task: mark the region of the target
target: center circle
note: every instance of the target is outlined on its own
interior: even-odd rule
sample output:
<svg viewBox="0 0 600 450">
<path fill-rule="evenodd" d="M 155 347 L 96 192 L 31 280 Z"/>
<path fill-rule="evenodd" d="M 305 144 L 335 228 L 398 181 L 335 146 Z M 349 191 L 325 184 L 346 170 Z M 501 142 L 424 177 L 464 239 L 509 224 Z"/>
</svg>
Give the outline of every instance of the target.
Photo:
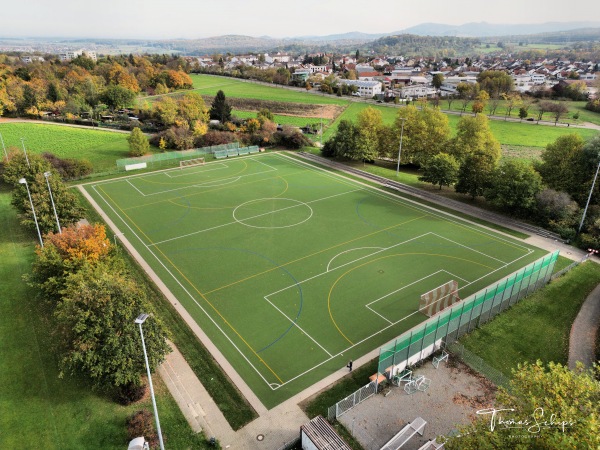
<svg viewBox="0 0 600 450">
<path fill-rule="evenodd" d="M 273 229 L 286 228 L 296 226 L 305 222 L 311 218 L 313 214 L 312 208 L 306 203 L 297 200 L 285 198 L 262 198 L 248 201 L 236 207 L 233 212 L 233 217 L 235 221 L 243 225 L 254 228 Z"/>
</svg>

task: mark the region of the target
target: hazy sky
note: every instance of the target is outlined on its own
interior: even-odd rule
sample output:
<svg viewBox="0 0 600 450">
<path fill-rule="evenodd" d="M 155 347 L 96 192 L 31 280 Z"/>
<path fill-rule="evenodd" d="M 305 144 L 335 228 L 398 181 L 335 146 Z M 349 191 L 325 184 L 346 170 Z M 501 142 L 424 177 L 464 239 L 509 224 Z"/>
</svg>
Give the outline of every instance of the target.
<svg viewBox="0 0 600 450">
<path fill-rule="evenodd" d="M 425 22 L 432 22 L 458 25 L 469 22 L 486 22 L 500 24 L 600 20 L 600 0 L 579 0 L 575 2 L 540 2 L 529 0 L 430 0 L 377 2 L 361 0 L 100 0 L 93 1 L 77 0 L 0 0 L 0 37 L 39 37 L 43 36 L 115 38 L 198 38 L 228 34 L 281 37 L 334 34 L 355 31 L 370 33 L 389 33 Z"/>
</svg>

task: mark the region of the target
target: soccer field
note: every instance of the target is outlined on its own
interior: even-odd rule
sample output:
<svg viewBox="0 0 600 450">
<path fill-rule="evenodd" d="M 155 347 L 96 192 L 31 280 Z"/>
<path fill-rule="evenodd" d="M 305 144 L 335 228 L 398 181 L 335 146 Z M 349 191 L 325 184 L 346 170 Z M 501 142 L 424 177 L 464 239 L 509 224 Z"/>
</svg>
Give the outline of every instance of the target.
<svg viewBox="0 0 600 450">
<path fill-rule="evenodd" d="M 451 280 L 458 280 L 461 299 L 542 256 L 542 251 L 479 226 L 373 188 L 281 154 L 271 153 L 220 160 L 203 165 L 133 176 L 85 185 L 86 189 L 148 263 L 267 407 L 273 406 L 344 366 L 349 359 L 356 359 L 427 319 L 418 309 L 420 295 Z"/>
</svg>

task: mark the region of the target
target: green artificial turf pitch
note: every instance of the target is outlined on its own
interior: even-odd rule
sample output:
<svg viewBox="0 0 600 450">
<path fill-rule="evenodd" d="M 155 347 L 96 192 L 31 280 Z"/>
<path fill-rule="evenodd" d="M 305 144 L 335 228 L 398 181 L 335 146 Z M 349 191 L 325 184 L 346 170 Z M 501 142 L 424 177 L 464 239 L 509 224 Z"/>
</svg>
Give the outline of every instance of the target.
<svg viewBox="0 0 600 450">
<path fill-rule="evenodd" d="M 304 163 L 281 154 L 271 153 L 220 160 L 203 165 L 140 175 L 87 185 L 88 191 L 171 290 L 192 317 L 266 406 L 270 408 L 342 367 L 347 361 L 364 355 L 428 318 L 417 310 L 420 295 L 450 280 L 458 280 L 462 299 L 541 256 L 544 252 L 492 231 Z"/>
</svg>

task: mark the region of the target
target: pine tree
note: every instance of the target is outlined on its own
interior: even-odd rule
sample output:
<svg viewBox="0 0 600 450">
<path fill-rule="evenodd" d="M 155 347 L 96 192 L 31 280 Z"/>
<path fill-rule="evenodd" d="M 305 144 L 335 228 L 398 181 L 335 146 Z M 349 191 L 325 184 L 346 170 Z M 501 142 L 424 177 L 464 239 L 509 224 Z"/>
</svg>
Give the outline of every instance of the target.
<svg viewBox="0 0 600 450">
<path fill-rule="evenodd" d="M 210 120 L 218 120 L 223 123 L 230 121 L 231 117 L 231 106 L 227 103 L 224 92 L 221 90 L 219 90 L 212 104 L 210 111 Z"/>
</svg>

